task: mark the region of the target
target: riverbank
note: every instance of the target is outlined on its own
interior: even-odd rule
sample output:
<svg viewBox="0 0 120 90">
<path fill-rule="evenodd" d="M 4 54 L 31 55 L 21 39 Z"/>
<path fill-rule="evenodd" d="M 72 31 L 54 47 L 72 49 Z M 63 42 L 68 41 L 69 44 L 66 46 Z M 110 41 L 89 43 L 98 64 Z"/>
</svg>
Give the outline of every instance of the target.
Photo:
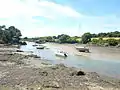
<svg viewBox="0 0 120 90">
<path fill-rule="evenodd" d="M 52 65 L 47 61 L 37 56 L 32 54 L 33 53 L 25 54 L 28 52 L 17 52 L 15 47 L 11 49 L 8 47 L 3 50 L 0 47 L 0 86 L 0 90 L 119 90 L 120 88 L 120 80 L 118 80 L 103 76 L 101 76 L 94 72 L 87 72 L 83 71 L 80 69 L 73 68 L 71 67 L 67 67 L 62 64 L 56 65 Z"/>
</svg>

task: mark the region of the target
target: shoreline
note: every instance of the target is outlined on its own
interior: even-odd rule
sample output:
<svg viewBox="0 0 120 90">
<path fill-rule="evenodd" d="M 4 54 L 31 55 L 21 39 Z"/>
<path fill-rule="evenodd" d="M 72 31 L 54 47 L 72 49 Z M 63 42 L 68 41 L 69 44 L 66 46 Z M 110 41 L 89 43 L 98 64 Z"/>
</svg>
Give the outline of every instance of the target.
<svg viewBox="0 0 120 90">
<path fill-rule="evenodd" d="M 3 62 L 1 58 L 0 63 L 0 90 L 4 90 L 5 88 L 9 88 L 5 90 L 10 90 L 10 88 L 12 88 L 11 90 L 35 90 L 64 90 L 87 90 L 110 90 L 108 89 L 119 90 L 120 88 L 120 80 L 109 78 L 111 77 L 101 76 L 99 75 L 95 72 L 85 72 L 80 69 L 69 67 L 67 67 L 62 64 L 56 65 L 52 65 L 48 62 L 32 54 L 27 55 L 23 53 L 14 51 L 14 48 L 10 50 L 7 47 L 6 51 L 3 51 L 0 49 L 4 54 L 0 54 L 3 57 L 7 59 L 3 60 Z M 13 53 L 11 55 L 11 52 L 15 52 Z"/>
</svg>

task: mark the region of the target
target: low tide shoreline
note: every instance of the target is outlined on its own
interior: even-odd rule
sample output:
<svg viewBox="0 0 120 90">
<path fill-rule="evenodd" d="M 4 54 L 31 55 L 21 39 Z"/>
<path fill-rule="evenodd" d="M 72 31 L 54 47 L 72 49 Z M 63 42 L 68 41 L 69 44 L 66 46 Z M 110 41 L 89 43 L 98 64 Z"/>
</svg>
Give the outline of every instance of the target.
<svg viewBox="0 0 120 90">
<path fill-rule="evenodd" d="M 104 76 L 101 76 L 99 75 L 95 72 L 87 72 L 83 71 L 80 69 L 73 68 L 71 67 L 67 67 L 62 64 L 56 65 L 52 65 L 47 61 L 40 58 L 35 55 L 31 54 L 27 54 L 27 55 L 23 53 L 14 51 L 17 48 L 8 49 L 12 47 L 6 47 L 8 48 L 4 47 L 4 51 L 2 46 L 0 49 L 0 90 L 119 90 L 120 88 L 120 80 L 115 79 Z"/>
</svg>

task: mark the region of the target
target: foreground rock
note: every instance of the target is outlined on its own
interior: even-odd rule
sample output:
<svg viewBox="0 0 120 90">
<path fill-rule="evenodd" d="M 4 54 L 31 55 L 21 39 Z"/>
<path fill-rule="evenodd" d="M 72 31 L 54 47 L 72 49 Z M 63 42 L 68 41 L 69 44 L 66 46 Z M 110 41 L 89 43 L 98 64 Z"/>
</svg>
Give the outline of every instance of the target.
<svg viewBox="0 0 120 90">
<path fill-rule="evenodd" d="M 46 62 L 41 59 L 41 58 L 34 56 L 25 55 L 17 52 L 18 53 L 11 54 L 5 54 L 5 51 L 3 57 L 7 57 L 5 61 L 0 61 L 0 90 L 120 90 L 120 81 L 106 77 L 102 77 L 97 74 L 98 73 L 92 72 L 85 72 L 81 70 L 74 68 L 67 67 L 62 64 L 57 65 L 53 66 L 50 65 Z M 8 51 L 6 52 L 8 53 Z"/>
</svg>

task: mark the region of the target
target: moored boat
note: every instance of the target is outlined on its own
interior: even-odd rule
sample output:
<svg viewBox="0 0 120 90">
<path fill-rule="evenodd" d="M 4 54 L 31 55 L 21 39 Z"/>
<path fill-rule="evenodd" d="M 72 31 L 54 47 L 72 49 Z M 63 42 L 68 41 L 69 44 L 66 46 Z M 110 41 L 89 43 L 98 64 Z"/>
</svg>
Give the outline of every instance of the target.
<svg viewBox="0 0 120 90">
<path fill-rule="evenodd" d="M 55 55 L 58 56 L 67 57 L 68 56 L 66 52 L 58 50 L 59 51 L 55 52 Z"/>
<path fill-rule="evenodd" d="M 46 47 L 42 45 L 40 45 L 35 48 L 40 49 L 44 49 Z"/>
<path fill-rule="evenodd" d="M 85 47 L 74 47 L 80 52 L 89 52 L 89 48 Z"/>
<path fill-rule="evenodd" d="M 32 46 L 36 47 L 34 46 L 39 46 L 35 44 L 33 45 Z"/>
</svg>

